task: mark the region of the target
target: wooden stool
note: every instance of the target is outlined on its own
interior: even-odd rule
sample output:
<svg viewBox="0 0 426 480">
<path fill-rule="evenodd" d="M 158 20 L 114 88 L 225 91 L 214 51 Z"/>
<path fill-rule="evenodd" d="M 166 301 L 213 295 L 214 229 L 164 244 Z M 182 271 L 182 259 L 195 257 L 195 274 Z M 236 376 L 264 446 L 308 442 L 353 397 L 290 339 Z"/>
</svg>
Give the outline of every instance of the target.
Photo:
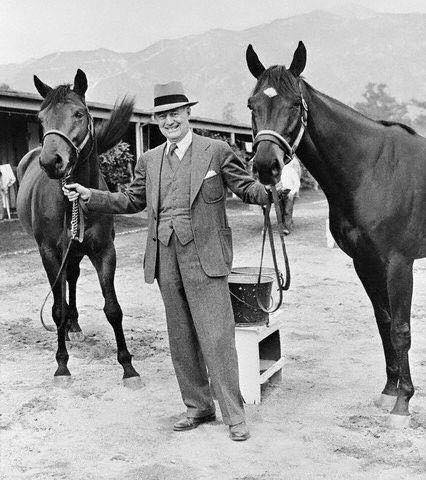
<svg viewBox="0 0 426 480">
<path fill-rule="evenodd" d="M 236 325 L 236 347 L 238 358 L 240 387 L 245 403 L 250 404 L 258 404 L 261 400 L 261 385 L 267 381 L 272 375 L 277 374 L 280 381 L 282 377 L 282 367 L 285 359 L 281 356 L 282 347 L 281 323 L 276 314 L 270 316 L 270 321 L 269 326 L 262 325 L 258 326 L 242 326 Z"/>
</svg>

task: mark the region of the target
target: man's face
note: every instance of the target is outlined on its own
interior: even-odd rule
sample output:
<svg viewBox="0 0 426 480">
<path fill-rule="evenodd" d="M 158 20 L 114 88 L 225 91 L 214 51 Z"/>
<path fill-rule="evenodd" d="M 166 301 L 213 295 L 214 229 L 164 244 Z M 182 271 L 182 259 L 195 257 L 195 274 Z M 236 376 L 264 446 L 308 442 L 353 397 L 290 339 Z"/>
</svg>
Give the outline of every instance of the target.
<svg viewBox="0 0 426 480">
<path fill-rule="evenodd" d="M 190 108 L 186 106 L 155 114 L 155 119 L 158 123 L 161 132 L 170 142 L 177 142 L 184 138 L 189 129 Z"/>
</svg>

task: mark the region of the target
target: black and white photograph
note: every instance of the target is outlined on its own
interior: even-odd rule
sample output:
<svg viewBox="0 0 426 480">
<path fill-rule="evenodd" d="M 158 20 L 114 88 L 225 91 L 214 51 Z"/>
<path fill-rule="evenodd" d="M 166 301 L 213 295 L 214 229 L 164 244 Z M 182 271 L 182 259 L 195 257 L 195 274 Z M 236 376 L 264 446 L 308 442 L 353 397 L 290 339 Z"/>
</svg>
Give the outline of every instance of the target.
<svg viewBox="0 0 426 480">
<path fill-rule="evenodd" d="M 0 480 L 423 480 L 426 476 L 426 4 L 425 0 L 72 0 L 0 0 Z"/>
</svg>

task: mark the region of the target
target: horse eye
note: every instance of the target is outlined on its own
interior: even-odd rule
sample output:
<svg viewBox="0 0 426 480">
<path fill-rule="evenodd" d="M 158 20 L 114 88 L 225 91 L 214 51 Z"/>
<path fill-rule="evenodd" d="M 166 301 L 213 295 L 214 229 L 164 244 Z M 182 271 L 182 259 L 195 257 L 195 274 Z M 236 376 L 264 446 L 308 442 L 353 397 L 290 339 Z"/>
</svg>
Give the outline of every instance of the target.
<svg viewBox="0 0 426 480">
<path fill-rule="evenodd" d="M 74 114 L 75 117 L 79 119 L 83 118 L 84 114 L 82 112 L 78 111 L 77 110 Z"/>
</svg>

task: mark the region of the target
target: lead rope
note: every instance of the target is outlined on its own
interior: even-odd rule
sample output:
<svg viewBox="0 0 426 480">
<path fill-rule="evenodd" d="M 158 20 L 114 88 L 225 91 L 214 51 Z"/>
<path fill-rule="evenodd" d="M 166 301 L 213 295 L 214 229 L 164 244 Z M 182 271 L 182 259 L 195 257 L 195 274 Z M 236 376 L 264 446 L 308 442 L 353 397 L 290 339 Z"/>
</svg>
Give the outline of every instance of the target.
<svg viewBox="0 0 426 480">
<path fill-rule="evenodd" d="M 282 217 L 278 194 L 275 186 L 271 186 L 271 190 L 277 218 L 278 231 L 281 243 L 285 267 L 285 281 L 284 284 L 278 266 L 277 258 L 273 236 L 272 227 L 270 219 L 271 202 L 268 200 L 267 204 L 264 208 L 264 222 L 262 244 L 260 264 L 258 279 L 256 287 L 256 298 L 259 308 L 264 312 L 269 314 L 275 312 L 281 307 L 283 299 L 283 292 L 289 289 L 291 281 L 290 267 L 285 244 L 284 226 L 282 221 Z M 273 306 L 269 305 L 268 307 L 263 304 L 260 298 L 259 293 L 261 278 L 266 237 L 268 233 L 276 279 L 278 285 L 279 297 L 277 303 Z M 269 326 L 269 319 L 268 317 L 266 325 Z"/>
<path fill-rule="evenodd" d="M 81 243 L 83 242 L 84 234 L 84 215 L 79 200 L 72 201 L 71 230 L 71 237 L 65 250 L 64 248 L 66 241 L 67 233 L 66 210 L 64 213 L 64 218 L 62 236 L 62 261 L 56 277 L 42 304 L 40 311 L 40 320 L 44 328 L 51 332 L 55 332 L 54 328 L 46 325 L 43 316 L 43 312 L 46 302 L 62 274 L 62 286 L 61 290 L 62 302 L 62 306 L 61 310 L 62 314 L 61 324 L 59 328 L 61 328 L 65 321 L 66 283 L 66 270 L 65 268 L 69 253 L 73 240 L 76 240 Z M 61 180 L 60 185 L 63 186 L 67 183 L 68 179 L 66 178 Z"/>
</svg>

